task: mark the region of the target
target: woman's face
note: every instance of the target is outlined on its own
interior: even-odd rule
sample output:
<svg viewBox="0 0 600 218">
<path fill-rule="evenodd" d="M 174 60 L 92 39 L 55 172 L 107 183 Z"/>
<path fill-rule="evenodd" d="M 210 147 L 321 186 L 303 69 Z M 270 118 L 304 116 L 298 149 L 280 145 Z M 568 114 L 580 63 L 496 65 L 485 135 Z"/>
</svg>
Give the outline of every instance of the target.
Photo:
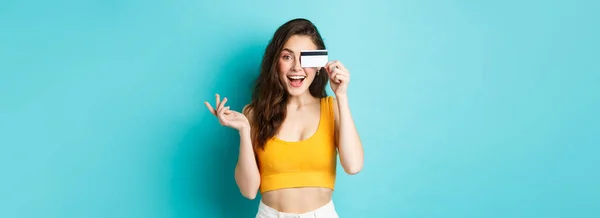
<svg viewBox="0 0 600 218">
<path fill-rule="evenodd" d="M 300 64 L 300 54 L 301 50 L 314 50 L 318 47 L 314 44 L 309 36 L 295 35 L 290 37 L 284 46 L 278 60 L 278 71 L 280 75 L 280 78 L 285 86 L 289 94 L 293 96 L 298 96 L 304 94 L 312 83 L 315 77 L 316 73 L 319 69 L 315 67 L 309 68 L 302 68 Z"/>
</svg>

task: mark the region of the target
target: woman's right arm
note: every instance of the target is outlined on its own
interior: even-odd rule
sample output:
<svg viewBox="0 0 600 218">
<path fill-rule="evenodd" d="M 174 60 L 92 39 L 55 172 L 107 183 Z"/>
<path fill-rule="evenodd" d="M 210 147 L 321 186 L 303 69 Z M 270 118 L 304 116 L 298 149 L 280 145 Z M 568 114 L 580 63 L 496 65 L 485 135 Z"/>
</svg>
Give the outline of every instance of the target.
<svg viewBox="0 0 600 218">
<path fill-rule="evenodd" d="M 237 112 L 229 109 L 229 106 L 224 106 L 228 98 L 223 98 L 222 102 L 219 94 L 216 94 L 216 104 L 214 109 L 209 102 L 204 102 L 210 112 L 217 117 L 221 125 L 237 129 L 240 135 L 240 144 L 238 160 L 235 170 L 234 177 L 239 189 L 243 196 L 249 199 L 253 199 L 256 197 L 260 184 L 260 176 L 251 140 L 251 129 L 250 125 L 251 113 L 247 106 L 243 109 L 242 113 Z"/>
<path fill-rule="evenodd" d="M 251 129 L 250 125 L 246 126 L 246 127 L 239 129 L 240 140 L 240 144 L 238 160 L 235 170 L 235 179 L 238 186 L 243 196 L 251 200 L 255 198 L 257 194 L 260 184 L 260 175 L 251 139 Z M 244 107 L 243 113 L 248 118 L 250 117 L 248 113 Z"/>
</svg>

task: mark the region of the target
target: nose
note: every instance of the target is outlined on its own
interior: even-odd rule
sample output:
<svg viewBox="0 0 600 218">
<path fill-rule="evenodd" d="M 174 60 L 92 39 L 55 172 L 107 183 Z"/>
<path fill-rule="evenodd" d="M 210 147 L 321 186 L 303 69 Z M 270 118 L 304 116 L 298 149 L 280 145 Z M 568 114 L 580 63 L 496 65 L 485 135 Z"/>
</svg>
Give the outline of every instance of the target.
<svg viewBox="0 0 600 218">
<path fill-rule="evenodd" d="M 295 60 L 293 65 L 292 68 L 293 71 L 297 72 L 302 70 L 301 65 L 299 58 L 295 58 L 297 59 Z"/>
</svg>

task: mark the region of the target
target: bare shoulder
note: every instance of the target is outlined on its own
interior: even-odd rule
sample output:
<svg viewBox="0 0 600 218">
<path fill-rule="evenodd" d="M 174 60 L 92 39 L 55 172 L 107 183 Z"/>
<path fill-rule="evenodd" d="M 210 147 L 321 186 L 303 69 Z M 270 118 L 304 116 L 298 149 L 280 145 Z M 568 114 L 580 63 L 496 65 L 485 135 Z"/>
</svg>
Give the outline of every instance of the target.
<svg viewBox="0 0 600 218">
<path fill-rule="evenodd" d="M 242 110 L 242 114 L 243 113 L 249 121 L 252 116 L 253 112 L 253 111 L 250 106 L 250 104 L 246 104 Z"/>
</svg>

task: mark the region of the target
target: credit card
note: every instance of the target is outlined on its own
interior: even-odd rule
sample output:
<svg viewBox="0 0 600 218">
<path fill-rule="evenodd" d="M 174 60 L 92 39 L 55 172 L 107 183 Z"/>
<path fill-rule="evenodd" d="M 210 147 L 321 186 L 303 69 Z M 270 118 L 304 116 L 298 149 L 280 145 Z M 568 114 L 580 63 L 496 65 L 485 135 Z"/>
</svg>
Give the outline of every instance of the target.
<svg viewBox="0 0 600 218">
<path fill-rule="evenodd" d="M 305 68 L 310 67 L 323 67 L 327 64 L 328 60 L 328 51 L 326 50 L 302 50 L 300 54 L 300 59 L 301 67 Z"/>
</svg>

